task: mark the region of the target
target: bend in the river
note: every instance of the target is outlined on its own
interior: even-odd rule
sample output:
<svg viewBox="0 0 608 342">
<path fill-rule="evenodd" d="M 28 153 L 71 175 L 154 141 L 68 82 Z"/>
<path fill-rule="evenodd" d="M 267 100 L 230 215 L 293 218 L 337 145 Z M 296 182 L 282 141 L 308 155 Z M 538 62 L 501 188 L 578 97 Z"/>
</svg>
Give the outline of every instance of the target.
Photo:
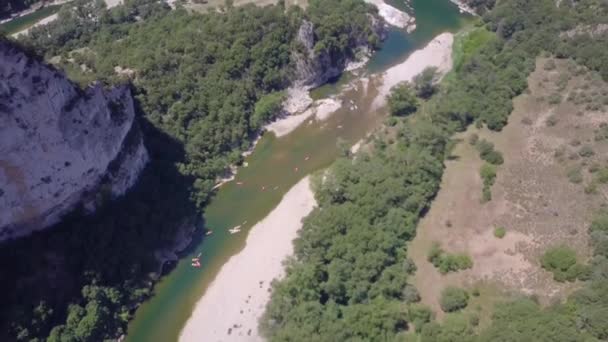
<svg viewBox="0 0 608 342">
<path fill-rule="evenodd" d="M 371 110 L 372 102 L 377 93 L 373 80 L 366 87 L 364 81 L 355 79 L 349 83 L 355 85 L 339 95 L 345 105 L 324 121 L 308 120 L 291 133 L 280 138 L 268 133 L 260 140 L 253 154 L 246 158 L 248 166 L 240 168 L 235 180 L 223 185 L 205 211 L 205 225 L 215 233 L 205 238 L 192 248 L 192 255 L 184 256 L 173 271 L 156 285 L 154 296 L 137 310 L 135 318 L 129 326 L 127 341 L 138 342 L 163 342 L 176 341 L 195 305 L 226 261 L 244 247 L 248 230 L 271 211 L 290 188 L 306 175 L 329 166 L 339 155 L 338 141 L 342 140 L 351 145 L 363 138 L 379 124 L 384 116 L 384 112 Z M 412 0 L 418 28 L 410 35 L 398 30 L 392 30 L 382 50 L 376 53 L 368 65 L 368 72 L 378 73 L 403 60 L 412 52 L 428 43 L 435 36 L 446 31 L 456 31 L 464 24 L 466 17 L 459 13 L 458 7 L 447 0 Z M 190 258 L 201 253 L 201 269 L 190 267 Z M 228 229 L 241 224 L 241 233 L 229 234 Z M 386 1 L 394 6 L 403 8 L 403 0 Z"/>
</svg>

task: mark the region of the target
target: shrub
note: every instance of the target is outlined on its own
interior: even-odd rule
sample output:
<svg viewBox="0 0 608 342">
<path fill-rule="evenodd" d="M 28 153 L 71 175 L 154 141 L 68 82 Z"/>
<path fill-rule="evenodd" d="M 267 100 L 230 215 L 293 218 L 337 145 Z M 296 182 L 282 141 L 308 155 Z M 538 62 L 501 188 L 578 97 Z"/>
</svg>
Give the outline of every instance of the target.
<svg viewBox="0 0 608 342">
<path fill-rule="evenodd" d="M 436 92 L 437 88 L 435 84 L 438 78 L 437 69 L 436 67 L 426 67 L 421 73 L 414 77 L 413 81 L 414 83 L 414 88 L 418 97 L 425 99 L 429 98 Z"/>
<path fill-rule="evenodd" d="M 595 141 L 599 141 L 608 139 L 608 125 L 605 123 L 601 123 L 599 129 L 598 128 L 595 132 L 595 136 L 594 137 Z"/>
<path fill-rule="evenodd" d="M 588 158 L 589 157 L 593 156 L 595 153 L 591 146 L 587 145 L 585 145 L 579 150 L 578 154 L 582 157 Z"/>
<path fill-rule="evenodd" d="M 427 255 L 427 260 L 433 264 L 437 268 L 441 274 L 445 274 L 451 272 L 455 272 L 457 271 L 471 268 L 473 266 L 473 262 L 469 255 L 463 254 L 449 254 L 444 251 L 437 242 L 434 242 L 431 247 Z"/>
<path fill-rule="evenodd" d="M 573 281 L 580 275 L 584 273 L 584 267 L 578 264 L 575 252 L 567 246 L 557 246 L 549 249 L 545 252 L 541 258 L 541 264 L 543 268 L 553 273 L 554 279 L 560 282 L 569 281 Z"/>
<path fill-rule="evenodd" d="M 567 173 L 567 176 L 570 181 L 571 182 L 575 184 L 580 184 L 583 180 L 580 167 L 576 166 L 577 167 L 570 168 Z"/>
<path fill-rule="evenodd" d="M 483 159 L 489 163 L 495 165 L 499 165 L 503 164 L 504 160 L 502 154 L 499 152 L 494 150 L 487 154 Z"/>
<path fill-rule="evenodd" d="M 421 299 L 418 290 L 413 286 L 408 284 L 404 287 L 403 292 L 403 300 L 407 303 L 416 303 L 420 301 Z"/>
<path fill-rule="evenodd" d="M 408 309 L 407 314 L 408 321 L 414 324 L 417 332 L 420 332 L 422 328 L 426 323 L 430 322 L 433 317 L 433 313 L 430 308 L 422 305 L 410 305 Z"/>
<path fill-rule="evenodd" d="M 398 119 L 396 117 L 390 116 L 392 117 L 388 117 L 385 121 L 386 125 L 392 127 L 396 126 L 398 122 Z"/>
<path fill-rule="evenodd" d="M 479 140 L 476 146 L 477 149 L 480 155 L 481 156 L 489 153 L 494 150 L 494 145 L 490 142 L 484 139 L 480 139 L 482 140 Z"/>
<path fill-rule="evenodd" d="M 477 143 L 479 139 L 479 136 L 475 133 L 474 133 L 470 135 L 468 141 L 470 145 L 475 146 Z"/>
<path fill-rule="evenodd" d="M 554 157 L 558 159 L 563 157 L 564 156 L 566 151 L 566 147 L 565 146 L 561 146 L 557 148 L 554 153 Z"/>
<path fill-rule="evenodd" d="M 496 175 L 496 168 L 493 164 L 484 163 L 480 170 L 480 175 L 483 181 L 482 198 L 482 204 L 491 200 L 491 188 L 495 181 Z"/>
<path fill-rule="evenodd" d="M 504 160 L 502 154 L 494 149 L 494 145 L 490 142 L 484 139 L 482 139 L 477 142 L 476 147 L 479 153 L 481 159 L 495 165 L 499 165 L 503 164 Z"/>
<path fill-rule="evenodd" d="M 608 168 L 602 168 L 598 170 L 597 170 L 595 174 L 595 181 L 600 182 L 598 183 L 604 184 L 608 183 Z"/>
<path fill-rule="evenodd" d="M 600 164 L 596 163 L 593 163 L 589 165 L 588 170 L 590 173 L 594 173 L 600 170 L 601 168 Z"/>
<path fill-rule="evenodd" d="M 482 190 L 482 195 L 481 202 L 484 203 L 491 201 L 492 197 L 491 190 L 489 187 L 484 187 Z"/>
<path fill-rule="evenodd" d="M 558 123 L 558 119 L 557 116 L 553 115 L 550 115 L 545 122 L 548 127 L 552 127 L 554 126 Z"/>
<path fill-rule="evenodd" d="M 480 321 L 479 315 L 475 313 L 474 313 L 469 317 L 469 321 L 471 325 L 472 326 L 478 326 Z"/>
<path fill-rule="evenodd" d="M 562 99 L 561 95 L 558 93 L 552 93 L 548 98 L 548 103 L 552 105 L 556 105 L 560 103 L 561 103 Z M 554 122 L 557 123 L 557 121 Z M 553 115 L 552 117 L 554 117 Z M 549 126 L 549 123 L 548 124 Z"/>
<path fill-rule="evenodd" d="M 408 82 L 403 82 L 391 88 L 388 98 L 388 103 L 391 115 L 396 116 L 405 116 L 413 113 L 417 110 L 418 106 L 418 101 L 411 86 Z"/>
<path fill-rule="evenodd" d="M 468 305 L 469 297 L 468 293 L 463 289 L 451 286 L 446 288 L 441 292 L 440 305 L 441 309 L 445 312 L 453 312 L 458 311 L 464 309 Z"/>
<path fill-rule="evenodd" d="M 439 243 L 437 242 L 433 242 L 429 251 L 427 254 L 427 260 L 433 264 L 435 265 L 443 254 L 443 250 L 441 248 Z"/>
<path fill-rule="evenodd" d="M 597 192 L 597 183 L 594 181 L 592 181 L 585 187 L 584 192 L 587 194 L 596 194 Z"/>
<path fill-rule="evenodd" d="M 494 236 L 502 239 L 506 234 L 506 229 L 503 227 L 496 227 L 494 231 Z"/>
</svg>

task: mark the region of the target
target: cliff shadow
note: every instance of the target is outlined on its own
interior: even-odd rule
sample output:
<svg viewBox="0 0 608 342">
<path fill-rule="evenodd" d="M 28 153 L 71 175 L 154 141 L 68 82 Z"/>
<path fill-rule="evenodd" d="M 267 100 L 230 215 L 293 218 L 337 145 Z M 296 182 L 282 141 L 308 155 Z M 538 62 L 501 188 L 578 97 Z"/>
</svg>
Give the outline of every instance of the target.
<svg viewBox="0 0 608 342">
<path fill-rule="evenodd" d="M 28 327 L 30 336 L 48 336 L 50 329 L 65 322 L 69 303 L 84 307 L 92 299 L 91 295 L 83 296 L 84 285 L 92 285 L 96 288 L 114 291 L 118 294 L 117 299 L 105 303 L 109 311 L 118 313 L 125 307 L 133 307 L 146 298 L 149 294 L 158 269 L 155 251 L 173 248 L 185 225 L 192 224 L 196 221 L 197 211 L 190 195 L 193 179 L 180 173 L 176 164 L 185 157 L 183 145 L 151 124 L 139 111 L 137 119 L 143 133 L 150 160 L 136 183 L 124 196 L 111 200 L 100 189 L 96 202 L 99 208 L 93 213 L 88 213 L 82 207 L 65 216 L 59 224 L 26 237 L 0 244 L 0 258 L 3 262 L 0 272 L 0 340 L 12 340 L 16 334 L 23 331 L 21 327 Z M 42 304 L 53 312 L 46 312 L 42 321 L 36 308 Z M 37 320 L 37 324 L 30 323 Z"/>
</svg>

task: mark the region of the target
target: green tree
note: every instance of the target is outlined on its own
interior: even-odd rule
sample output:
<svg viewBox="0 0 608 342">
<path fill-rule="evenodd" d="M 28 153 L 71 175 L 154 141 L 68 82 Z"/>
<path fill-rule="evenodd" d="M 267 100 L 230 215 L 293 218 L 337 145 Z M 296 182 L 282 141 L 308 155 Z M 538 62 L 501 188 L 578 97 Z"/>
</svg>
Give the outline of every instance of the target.
<svg viewBox="0 0 608 342">
<path fill-rule="evenodd" d="M 452 312 L 460 310 L 464 308 L 468 305 L 469 295 L 466 290 L 457 287 L 447 286 L 441 293 L 440 303 L 441 309 L 445 312 Z"/>
<path fill-rule="evenodd" d="M 388 97 L 388 104 L 391 115 L 396 116 L 405 116 L 413 113 L 417 110 L 418 106 L 418 101 L 410 84 L 406 82 L 402 82 L 392 88 Z"/>
<path fill-rule="evenodd" d="M 427 99 L 434 95 L 437 90 L 436 83 L 438 79 L 437 68 L 435 67 L 427 67 L 419 74 L 415 76 L 413 80 L 414 88 L 418 97 L 425 99 Z"/>
</svg>

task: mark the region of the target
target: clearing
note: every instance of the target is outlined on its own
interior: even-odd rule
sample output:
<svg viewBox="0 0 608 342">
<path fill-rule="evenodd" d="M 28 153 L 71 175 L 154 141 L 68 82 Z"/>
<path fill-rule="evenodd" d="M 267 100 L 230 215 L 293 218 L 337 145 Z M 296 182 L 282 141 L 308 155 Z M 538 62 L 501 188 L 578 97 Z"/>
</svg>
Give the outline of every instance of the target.
<svg viewBox="0 0 608 342">
<path fill-rule="evenodd" d="M 579 261 L 584 262 L 588 259 L 588 226 L 591 215 L 608 197 L 608 189 L 597 178 L 608 164 L 605 157 L 608 150 L 608 86 L 596 75 L 570 61 L 538 58 L 535 71 L 528 77 L 529 91 L 514 100 L 514 109 L 505 128 L 499 133 L 471 126 L 467 131 L 456 135 L 458 142 L 446 164 L 440 191 L 426 216 L 419 224 L 416 237 L 409 246 L 408 253 L 419 268 L 412 282 L 420 292 L 423 303 L 430 306 L 441 320 L 443 315 L 438 303 L 441 290 L 449 285 L 480 289 L 481 296 L 473 299 L 467 310 L 489 310 L 494 302 L 509 294 L 535 295 L 543 304 L 560 299 L 580 285 L 576 283 L 559 283 L 553 280 L 552 274 L 541 268 L 539 258 L 548 247 L 563 244 L 577 250 Z M 498 167 L 496 182 L 492 188 L 492 201 L 481 204 L 482 184 L 479 172 L 482 162 L 476 149 L 468 141 L 472 133 L 491 142 L 504 154 L 505 163 Z M 475 264 L 471 269 L 443 275 L 427 260 L 427 254 L 433 241 L 438 241 L 446 252 L 469 254 Z M 494 236 L 495 227 L 504 227 L 507 233 L 502 239 Z"/>
</svg>

